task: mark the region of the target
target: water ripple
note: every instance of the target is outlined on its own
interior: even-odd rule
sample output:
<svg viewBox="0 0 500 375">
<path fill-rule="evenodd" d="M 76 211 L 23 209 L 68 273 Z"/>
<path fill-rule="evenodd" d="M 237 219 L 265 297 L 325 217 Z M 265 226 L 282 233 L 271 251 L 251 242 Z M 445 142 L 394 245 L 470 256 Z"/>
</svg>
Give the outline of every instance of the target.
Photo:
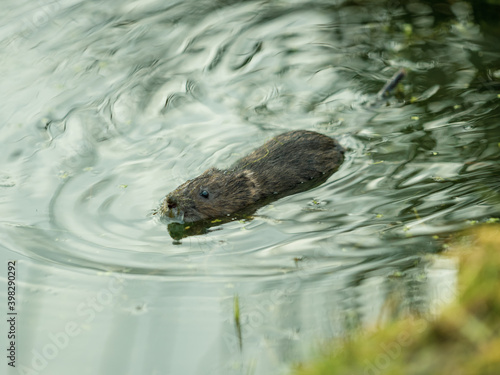
<svg viewBox="0 0 500 375">
<path fill-rule="evenodd" d="M 415 23 L 412 38 L 393 27 L 407 11 L 395 5 L 385 10 L 370 4 L 373 13 L 360 12 L 361 7 L 320 1 L 313 4 L 254 2 L 227 4 L 202 1 L 194 8 L 185 3 L 128 2 L 119 8 L 91 15 L 94 5 L 85 3 L 53 9 L 52 17 L 62 19 L 79 11 L 83 16 L 67 25 L 62 34 L 57 23 L 46 22 L 37 34 L 18 42 L 19 49 L 44 41 L 42 52 L 51 58 L 34 58 L 39 69 L 23 76 L 19 83 L 44 93 L 42 101 L 31 100 L 30 121 L 12 113 L 11 122 L 22 121 L 23 127 L 8 126 L 4 136 L 15 140 L 5 148 L 10 157 L 0 175 L 0 188 L 9 191 L 0 201 L 6 212 L 13 213 L 7 221 L 13 237 L 29 234 L 52 249 L 40 252 L 44 258 L 77 266 L 150 273 L 206 275 L 210 263 L 214 275 L 221 271 L 244 275 L 276 275 L 295 266 L 293 260 L 327 244 L 332 264 L 372 253 L 389 259 L 412 243 L 433 252 L 438 245 L 425 238 L 466 226 L 468 221 L 497 215 L 498 187 L 496 177 L 500 140 L 495 126 L 499 111 L 496 91 L 477 77 L 482 73 L 452 33 L 428 37 L 423 19 Z M 186 239 L 174 245 L 163 225 L 150 214 L 167 192 L 212 166 L 226 167 L 276 134 L 293 129 L 312 129 L 337 138 L 349 150 L 344 165 L 329 181 L 315 189 L 286 198 L 258 210 L 253 221 L 227 223 L 206 234 Z M 393 97 L 381 104 L 374 99 L 377 91 L 399 66 L 409 69 L 402 97 Z M 463 29 L 470 33 L 469 48 L 489 48 L 485 62 L 499 57 L 493 46 L 475 44 L 478 36 L 474 29 Z M 26 201 L 22 208 L 11 206 L 8 202 Z M 36 241 L 25 245 L 36 254 Z M 266 263 L 255 260 L 265 255 Z M 19 93 L 5 101 L 19 99 Z"/>
</svg>

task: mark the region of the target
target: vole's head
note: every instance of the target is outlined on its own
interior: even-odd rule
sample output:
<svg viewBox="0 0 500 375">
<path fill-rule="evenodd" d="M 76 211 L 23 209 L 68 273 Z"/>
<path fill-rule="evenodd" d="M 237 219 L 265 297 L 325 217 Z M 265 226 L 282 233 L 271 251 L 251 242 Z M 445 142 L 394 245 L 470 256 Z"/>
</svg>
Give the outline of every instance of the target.
<svg viewBox="0 0 500 375">
<path fill-rule="evenodd" d="M 257 201 L 260 197 L 258 190 L 258 184 L 251 171 L 246 170 L 234 171 L 223 171 L 213 168 L 206 171 L 198 177 L 183 184 L 166 196 L 160 209 L 160 213 L 165 216 L 186 222 L 193 222 L 215 218 L 220 218 L 235 213 Z"/>
</svg>

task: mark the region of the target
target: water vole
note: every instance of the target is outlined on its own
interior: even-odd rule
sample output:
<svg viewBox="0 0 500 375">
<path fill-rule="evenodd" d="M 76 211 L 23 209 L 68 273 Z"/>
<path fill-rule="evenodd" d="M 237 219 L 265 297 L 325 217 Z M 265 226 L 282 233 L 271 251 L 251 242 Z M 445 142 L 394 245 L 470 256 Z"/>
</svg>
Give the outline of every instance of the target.
<svg viewBox="0 0 500 375">
<path fill-rule="evenodd" d="M 245 157 L 239 160 L 230 168 L 223 170 L 213 168 L 209 169 L 199 176 L 183 184 L 166 196 L 159 210 L 161 215 L 182 220 L 186 222 L 193 222 L 228 216 L 264 201 L 272 200 L 304 190 L 313 186 L 310 182 L 323 182 L 342 164 L 344 157 L 344 149 L 333 139 L 325 135 L 310 131 L 301 130 L 284 133 L 275 137 Z"/>
</svg>

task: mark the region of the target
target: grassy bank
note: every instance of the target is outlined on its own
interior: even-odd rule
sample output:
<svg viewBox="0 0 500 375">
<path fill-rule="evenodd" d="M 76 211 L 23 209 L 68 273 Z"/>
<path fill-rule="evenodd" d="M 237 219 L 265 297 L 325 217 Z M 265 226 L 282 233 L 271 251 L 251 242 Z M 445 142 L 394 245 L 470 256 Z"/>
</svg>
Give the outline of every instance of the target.
<svg viewBox="0 0 500 375">
<path fill-rule="evenodd" d="M 296 375 L 343 374 L 364 374 L 368 375 L 391 374 L 500 374 L 500 226 L 491 225 L 477 229 L 463 237 L 460 244 L 451 247 L 449 255 L 459 257 L 459 288 L 457 300 L 445 308 L 436 319 L 430 320 L 414 317 L 407 318 L 389 325 L 375 332 L 365 334 L 346 342 L 339 348 L 311 363 L 302 364 L 297 367 Z"/>
</svg>

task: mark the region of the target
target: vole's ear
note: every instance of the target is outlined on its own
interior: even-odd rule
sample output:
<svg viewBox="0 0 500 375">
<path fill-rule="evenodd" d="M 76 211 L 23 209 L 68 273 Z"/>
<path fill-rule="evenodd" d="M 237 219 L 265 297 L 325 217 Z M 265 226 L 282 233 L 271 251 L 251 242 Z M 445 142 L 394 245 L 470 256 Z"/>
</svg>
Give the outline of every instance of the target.
<svg viewBox="0 0 500 375">
<path fill-rule="evenodd" d="M 209 176 L 217 172 L 220 172 L 220 170 L 216 168 L 212 167 L 213 168 L 210 168 L 203 172 L 200 176 L 200 177 L 203 176 Z"/>
</svg>

